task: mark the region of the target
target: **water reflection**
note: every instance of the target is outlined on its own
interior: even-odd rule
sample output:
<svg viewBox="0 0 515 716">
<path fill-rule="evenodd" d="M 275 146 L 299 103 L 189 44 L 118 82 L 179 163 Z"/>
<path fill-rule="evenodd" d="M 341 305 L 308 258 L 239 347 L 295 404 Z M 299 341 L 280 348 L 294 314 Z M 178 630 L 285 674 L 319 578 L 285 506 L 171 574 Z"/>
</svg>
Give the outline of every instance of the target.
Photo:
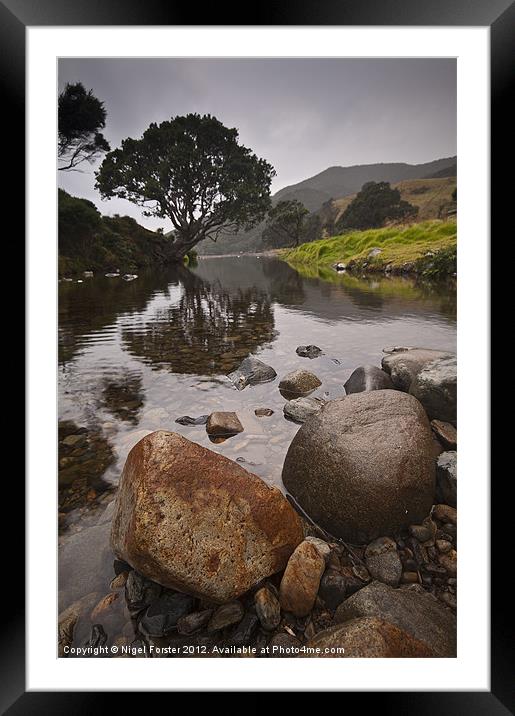
<svg viewBox="0 0 515 716">
<path fill-rule="evenodd" d="M 139 412 L 144 403 L 144 397 L 142 389 L 142 378 L 141 373 L 132 371 L 128 373 L 121 373 L 117 375 L 112 375 L 104 376 L 102 380 L 103 386 L 98 408 L 105 409 L 114 416 L 123 421 L 136 425 L 138 421 Z"/>
</svg>

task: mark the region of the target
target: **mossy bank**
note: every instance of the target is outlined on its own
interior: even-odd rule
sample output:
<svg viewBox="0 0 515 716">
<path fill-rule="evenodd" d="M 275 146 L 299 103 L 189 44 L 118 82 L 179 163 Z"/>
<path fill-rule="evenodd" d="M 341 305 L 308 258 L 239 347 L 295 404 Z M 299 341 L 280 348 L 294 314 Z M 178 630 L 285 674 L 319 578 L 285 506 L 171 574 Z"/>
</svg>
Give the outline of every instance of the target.
<svg viewBox="0 0 515 716">
<path fill-rule="evenodd" d="M 353 231 L 301 245 L 294 249 L 286 249 L 278 252 L 279 256 L 296 269 L 307 266 L 326 268 L 340 264 L 348 271 L 369 272 L 413 273 L 430 278 L 445 278 L 456 273 L 457 226 L 455 221 L 432 220 L 403 227 L 396 226 L 362 231 Z"/>
</svg>

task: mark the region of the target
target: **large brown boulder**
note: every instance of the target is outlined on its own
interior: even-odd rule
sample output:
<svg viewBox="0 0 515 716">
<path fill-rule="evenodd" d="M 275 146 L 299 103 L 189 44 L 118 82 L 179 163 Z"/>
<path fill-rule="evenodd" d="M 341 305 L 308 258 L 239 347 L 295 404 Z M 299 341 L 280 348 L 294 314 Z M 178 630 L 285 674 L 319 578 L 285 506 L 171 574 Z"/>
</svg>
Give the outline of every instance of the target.
<svg viewBox="0 0 515 716">
<path fill-rule="evenodd" d="M 357 544 L 369 543 L 377 537 L 392 535 L 411 524 L 420 523 L 429 514 L 433 502 L 435 483 L 435 460 L 432 434 L 427 417 L 420 403 L 410 395 L 396 390 L 377 390 L 353 394 L 328 403 L 302 426 L 293 439 L 285 459 L 282 476 L 284 484 L 293 497 L 311 518 L 333 535 Z"/>
<path fill-rule="evenodd" d="M 267 485 L 260 478 L 224 457 L 171 432 L 159 431 L 150 434 L 138 442 L 128 455 L 120 481 L 112 527 L 111 540 L 115 553 L 146 577 L 165 586 L 219 602 L 227 602 L 242 594 L 262 579 L 283 569 L 296 546 L 302 541 L 303 531 L 299 517 L 278 489 Z"/>
<path fill-rule="evenodd" d="M 381 619 L 373 617 L 356 618 L 344 624 L 331 627 L 316 634 L 305 646 L 309 649 L 316 649 L 316 652 L 307 651 L 301 655 L 305 657 L 332 658 L 424 658 L 436 656 L 431 648 L 425 643 L 415 638 L 397 626 Z"/>
</svg>

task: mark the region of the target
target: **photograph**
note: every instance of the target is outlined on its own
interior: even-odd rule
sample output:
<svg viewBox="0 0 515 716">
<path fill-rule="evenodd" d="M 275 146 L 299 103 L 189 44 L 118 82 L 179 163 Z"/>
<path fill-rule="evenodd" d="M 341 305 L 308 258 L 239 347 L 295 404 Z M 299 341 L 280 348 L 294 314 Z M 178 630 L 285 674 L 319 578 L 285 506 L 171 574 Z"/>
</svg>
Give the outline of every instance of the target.
<svg viewBox="0 0 515 716">
<path fill-rule="evenodd" d="M 58 613 L 55 646 L 57 658 L 456 659 L 458 634 L 457 453 L 458 337 L 457 302 L 459 246 L 458 233 L 458 70 L 457 57 L 65 57 L 57 58 L 55 187 L 57 199 L 57 515 Z"/>
</svg>

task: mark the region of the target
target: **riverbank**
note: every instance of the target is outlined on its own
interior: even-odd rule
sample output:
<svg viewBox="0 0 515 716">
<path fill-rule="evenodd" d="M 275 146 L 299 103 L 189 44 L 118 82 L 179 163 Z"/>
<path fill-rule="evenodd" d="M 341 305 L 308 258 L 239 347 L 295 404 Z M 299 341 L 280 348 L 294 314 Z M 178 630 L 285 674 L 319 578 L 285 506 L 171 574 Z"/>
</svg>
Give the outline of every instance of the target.
<svg viewBox="0 0 515 716">
<path fill-rule="evenodd" d="M 434 220 L 411 225 L 407 227 L 391 227 L 362 231 L 353 231 L 341 235 L 303 244 L 296 248 L 278 251 L 278 256 L 299 271 L 306 267 L 312 270 L 338 267 L 342 270 L 363 273 L 394 273 L 412 274 L 430 278 L 442 279 L 455 275 L 456 267 L 457 230 L 455 221 L 446 221 Z"/>
</svg>

